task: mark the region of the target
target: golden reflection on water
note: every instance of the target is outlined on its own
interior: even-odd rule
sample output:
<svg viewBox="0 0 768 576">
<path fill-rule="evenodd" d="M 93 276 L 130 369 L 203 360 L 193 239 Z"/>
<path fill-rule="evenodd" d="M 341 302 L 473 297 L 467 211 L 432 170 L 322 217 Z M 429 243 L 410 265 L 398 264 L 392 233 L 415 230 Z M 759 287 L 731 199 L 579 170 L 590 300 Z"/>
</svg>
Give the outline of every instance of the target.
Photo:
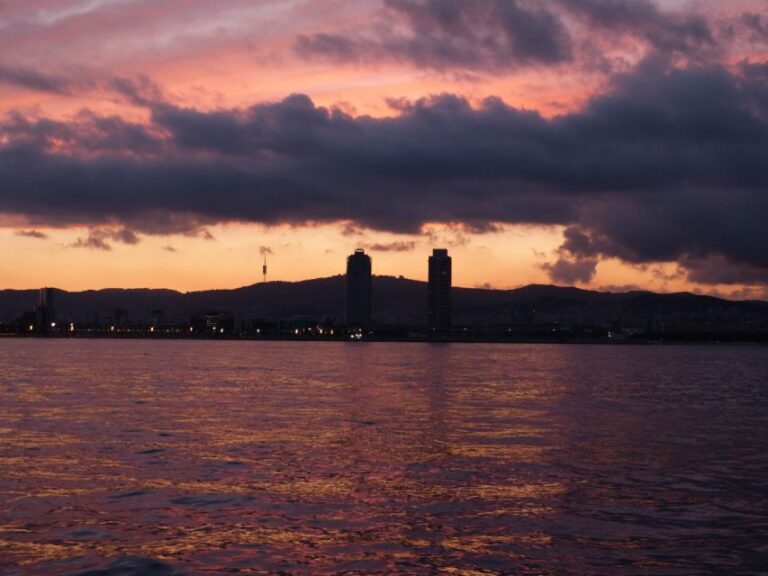
<svg viewBox="0 0 768 576">
<path fill-rule="evenodd" d="M 563 545 L 580 546 L 578 538 L 562 534 L 564 521 L 572 534 L 589 525 L 595 533 L 592 546 L 630 553 L 643 540 L 615 537 L 603 520 L 563 514 L 583 500 L 641 508 L 654 505 L 654 494 L 627 497 L 604 486 L 592 468 L 626 459 L 643 445 L 643 421 L 635 417 L 598 419 L 592 412 L 574 411 L 583 393 L 570 389 L 566 377 L 589 379 L 589 370 L 551 347 L 354 345 L 308 345 L 261 343 L 74 341 L 3 342 L 0 357 L 4 369 L 0 456 L 0 567 L 10 574 L 42 574 L 102 566 L 118 556 L 137 555 L 168 561 L 185 572 L 238 569 L 241 573 L 293 572 L 504 574 L 514 565 L 524 573 L 546 573 Z M 590 425 L 600 426 L 600 434 L 579 437 Z M 666 463 L 676 455 L 668 450 L 656 455 Z M 645 562 L 639 549 L 633 565 Z"/>
</svg>

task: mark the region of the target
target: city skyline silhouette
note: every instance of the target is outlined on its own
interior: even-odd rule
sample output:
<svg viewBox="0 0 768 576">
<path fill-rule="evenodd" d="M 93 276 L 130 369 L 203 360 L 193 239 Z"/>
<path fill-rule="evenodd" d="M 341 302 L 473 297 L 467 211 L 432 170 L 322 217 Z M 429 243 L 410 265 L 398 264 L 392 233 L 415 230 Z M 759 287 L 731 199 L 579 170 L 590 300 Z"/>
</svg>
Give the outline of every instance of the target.
<svg viewBox="0 0 768 576">
<path fill-rule="evenodd" d="M 445 246 L 462 265 L 454 270 L 454 285 L 510 288 L 532 284 L 559 284 L 606 291 L 698 292 L 735 299 L 767 299 L 765 212 L 766 157 L 765 14 L 756 0 L 696 4 L 666 0 L 545 2 L 489 0 L 461 4 L 447 0 L 337 0 L 318 10 L 269 0 L 256 6 L 236 0 L 214 11 L 211 2 L 199 2 L 186 16 L 135 0 L 118 3 L 32 0 L 3 7 L 0 59 L 0 240 L 6 256 L 0 263 L 1 287 L 19 289 L 51 285 L 72 291 L 116 286 L 200 290 L 248 285 L 270 247 L 270 277 L 293 281 L 327 276 L 353 244 L 376 256 L 379 273 L 426 279 L 420 253 Z"/>
<path fill-rule="evenodd" d="M 768 433 L 768 0 L 0 0 L 0 576 L 176 576 L 202 574 L 477 576 L 765 576 L 768 572 Z"/>
</svg>

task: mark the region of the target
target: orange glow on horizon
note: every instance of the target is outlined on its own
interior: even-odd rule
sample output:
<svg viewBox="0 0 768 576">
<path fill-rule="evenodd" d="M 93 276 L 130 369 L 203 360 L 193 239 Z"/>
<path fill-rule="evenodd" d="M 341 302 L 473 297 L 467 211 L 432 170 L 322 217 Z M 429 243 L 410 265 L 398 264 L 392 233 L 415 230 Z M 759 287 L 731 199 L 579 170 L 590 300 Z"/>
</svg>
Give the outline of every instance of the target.
<svg viewBox="0 0 768 576">
<path fill-rule="evenodd" d="M 11 71 L 0 79 L 0 116 L 71 121 L 87 111 L 101 117 L 115 116 L 145 126 L 150 123 L 151 110 L 110 86 L 110 82 L 142 79 L 157 88 L 163 100 L 176 106 L 204 111 L 243 109 L 267 102 L 278 102 L 295 93 L 306 94 L 316 106 L 337 107 L 353 116 L 394 117 L 400 113 L 387 102 L 392 99 L 414 100 L 448 92 L 465 98 L 476 108 L 488 97 L 500 97 L 507 105 L 552 118 L 584 109 L 592 97 L 610 90 L 616 73 L 630 69 L 652 52 L 646 37 L 589 30 L 587 20 L 567 15 L 564 23 L 576 39 L 585 34 L 589 44 L 574 42 L 572 59 L 526 67 L 502 62 L 499 70 L 459 65 L 454 69 L 425 65 L 398 53 L 343 62 L 303 55 L 295 49 L 300 36 L 321 33 L 351 34 L 356 38 L 368 38 L 392 15 L 380 1 L 252 2 L 233 0 L 212 11 L 206 2 L 147 3 L 143 2 L 44 2 L 42 7 L 7 2 L 0 23 L 0 49 L 14 56 L 12 63 L 0 62 Z M 374 259 L 375 273 L 424 279 L 426 257 L 435 245 L 448 247 L 454 257 L 456 285 L 506 288 L 551 281 L 542 265 L 554 262 L 563 239 L 563 226 L 505 226 L 498 233 L 472 234 L 441 224 L 429 225 L 437 234 L 398 235 L 364 229 L 362 235 L 349 235 L 343 224 L 263 226 L 233 223 L 210 227 L 215 240 L 180 235 L 142 236 L 139 245 L 113 243 L 110 251 L 71 247 L 89 234 L 85 225 L 66 228 L 41 228 L 13 215 L 0 213 L 0 238 L 6 258 L 0 261 L 1 288 L 28 288 L 51 284 L 70 290 L 105 287 L 168 287 L 186 291 L 253 284 L 261 279 L 259 246 L 271 246 L 270 279 L 297 280 L 342 273 L 345 256 L 357 247 L 367 247 Z M 702 286 L 689 282 L 674 263 L 659 263 L 643 269 L 610 259 L 599 262 L 596 276 L 583 287 L 642 288 L 665 291 L 686 290 L 709 291 L 727 295 L 750 293 L 751 286 Z M 659 0 L 659 9 L 673 13 L 707 14 L 721 22 L 748 11 L 760 13 L 765 3 L 755 0 L 726 3 L 705 0 L 689 3 Z M 766 45 L 738 36 L 717 61 L 734 69 L 743 62 L 766 62 Z M 85 157 L 100 151 L 75 150 L 66 140 L 53 140 L 52 151 Z M 413 243 L 413 249 L 397 252 L 371 249 L 396 243 Z M 19 236 L 18 231 L 41 230 L 48 239 Z M 391 21 L 394 33 L 404 23 Z M 0 146 L 10 137 L 0 134 Z"/>
<path fill-rule="evenodd" d="M 500 231 L 483 234 L 468 234 L 451 226 L 432 224 L 427 226 L 428 235 L 405 236 L 372 231 L 352 235 L 341 225 L 317 225 L 307 227 L 233 224 L 210 227 L 213 240 L 179 235 L 171 237 L 141 236 L 141 242 L 133 247 L 112 242 L 110 251 L 71 247 L 77 240 L 87 235 L 88 229 L 38 229 L 48 237 L 41 239 L 17 236 L 14 228 L 0 228 L 0 242 L 27 265 L 22 269 L 1 264 L 4 281 L 3 289 L 27 289 L 50 286 L 72 291 L 108 288 L 162 288 L 189 291 L 236 288 L 262 282 L 262 260 L 260 249 L 265 246 L 274 252 L 268 256 L 268 281 L 296 281 L 344 274 L 347 256 L 360 247 L 372 256 L 374 275 L 400 276 L 425 281 L 427 274 L 427 259 L 434 247 L 446 247 L 453 258 L 454 287 L 509 289 L 532 284 L 552 284 L 542 264 L 556 260 L 556 250 L 562 242 L 562 227 L 505 226 Z M 599 262 L 595 278 L 589 284 L 577 283 L 579 287 L 608 291 L 649 290 L 663 292 L 690 291 L 737 298 L 755 298 L 761 294 L 744 286 L 702 286 L 690 283 L 676 271 L 675 264 L 661 264 L 640 269 L 612 259 Z M 377 244 L 384 247 L 413 242 L 412 249 L 388 252 L 372 249 Z"/>
</svg>

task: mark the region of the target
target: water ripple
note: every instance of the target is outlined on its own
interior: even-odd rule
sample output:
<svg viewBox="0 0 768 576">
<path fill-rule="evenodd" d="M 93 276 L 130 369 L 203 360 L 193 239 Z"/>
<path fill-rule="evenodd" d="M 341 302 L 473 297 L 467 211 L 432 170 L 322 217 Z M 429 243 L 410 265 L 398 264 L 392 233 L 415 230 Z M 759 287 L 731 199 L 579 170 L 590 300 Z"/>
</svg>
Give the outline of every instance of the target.
<svg viewBox="0 0 768 576">
<path fill-rule="evenodd" d="M 0 343 L 3 412 L 0 418 L 0 572 L 11 576 L 247 573 L 251 574 L 549 574 L 586 576 L 768 574 L 768 426 L 768 349 L 762 347 L 465 345 L 208 342 L 5 340 Z"/>
</svg>

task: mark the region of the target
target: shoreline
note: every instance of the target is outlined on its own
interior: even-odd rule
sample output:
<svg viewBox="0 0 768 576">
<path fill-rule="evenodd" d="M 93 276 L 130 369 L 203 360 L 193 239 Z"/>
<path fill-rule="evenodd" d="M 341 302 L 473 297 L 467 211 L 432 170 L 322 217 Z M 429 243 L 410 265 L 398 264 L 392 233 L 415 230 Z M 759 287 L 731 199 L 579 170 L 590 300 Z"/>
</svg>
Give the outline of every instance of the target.
<svg viewBox="0 0 768 576">
<path fill-rule="evenodd" d="M 650 346 L 685 345 L 708 345 L 767 346 L 768 340 L 725 339 L 690 339 L 596 338 L 508 338 L 504 339 L 484 338 L 441 338 L 407 337 L 397 338 L 369 337 L 359 340 L 337 337 L 269 336 L 235 335 L 146 335 L 142 334 L 130 335 L 97 334 L 57 335 L 13 333 L 0 333 L 0 339 L 31 340 L 140 340 L 163 341 L 212 341 L 231 342 L 236 341 L 261 342 L 330 343 L 345 343 L 354 344 L 377 343 L 464 344 L 532 344 L 561 345 Z"/>
</svg>

